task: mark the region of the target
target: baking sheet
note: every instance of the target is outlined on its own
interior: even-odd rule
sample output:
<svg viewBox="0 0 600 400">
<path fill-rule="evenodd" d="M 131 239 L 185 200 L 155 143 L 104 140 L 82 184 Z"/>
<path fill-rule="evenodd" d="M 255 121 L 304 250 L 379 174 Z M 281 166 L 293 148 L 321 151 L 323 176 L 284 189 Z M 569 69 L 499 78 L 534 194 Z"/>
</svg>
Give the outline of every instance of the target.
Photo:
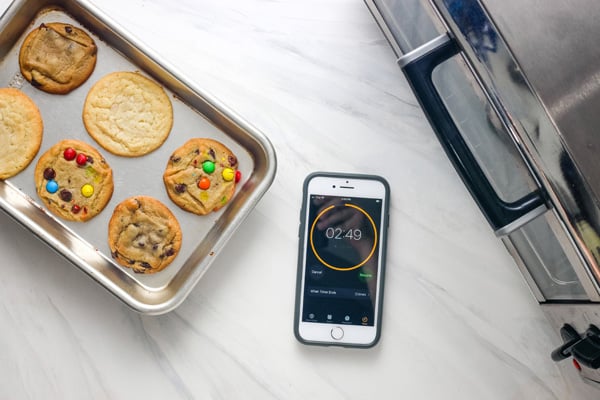
<svg viewBox="0 0 600 400">
<path fill-rule="evenodd" d="M 14 37 L 11 43 L 0 42 L 0 86 L 18 87 L 37 104 L 42 114 L 44 125 L 44 135 L 40 151 L 28 168 L 0 185 L 0 207 L 10 215 L 137 311 L 157 315 L 170 310 L 179 304 L 199 279 L 236 228 L 268 188 L 275 175 L 275 153 L 268 139 L 200 89 L 191 85 L 148 48 L 134 40 L 91 5 L 81 1 L 63 1 L 41 4 L 37 1 L 17 1 L 0 20 L 0 37 Z M 116 156 L 105 150 L 86 133 L 81 116 L 85 98 L 92 85 L 102 77 L 113 71 L 137 71 L 159 83 L 165 88 L 173 104 L 174 122 L 170 135 L 161 147 L 148 155 L 132 158 Z M 37 160 L 49 148 L 62 139 L 78 139 L 90 144 L 99 150 L 113 169 L 115 188 L 111 201 L 99 215 L 84 223 L 65 221 L 46 211 L 36 193 L 33 172 Z M 123 200 L 134 195 L 149 195 L 163 202 L 174 213 L 182 228 L 183 240 L 180 252 L 171 265 L 161 272 L 149 275 L 138 274 L 113 262 L 107 242 L 107 226 L 114 207 Z M 192 137 L 208 137 L 221 141 L 237 155 L 242 176 L 233 199 L 219 212 L 199 216 L 182 210 L 169 199 L 161 179 L 171 153 Z M 65 22 L 84 29 L 97 42 L 98 54 L 95 70 L 84 84 L 67 95 L 53 95 L 35 89 L 19 74 L 18 53 L 25 36 L 42 23 Z"/>
</svg>

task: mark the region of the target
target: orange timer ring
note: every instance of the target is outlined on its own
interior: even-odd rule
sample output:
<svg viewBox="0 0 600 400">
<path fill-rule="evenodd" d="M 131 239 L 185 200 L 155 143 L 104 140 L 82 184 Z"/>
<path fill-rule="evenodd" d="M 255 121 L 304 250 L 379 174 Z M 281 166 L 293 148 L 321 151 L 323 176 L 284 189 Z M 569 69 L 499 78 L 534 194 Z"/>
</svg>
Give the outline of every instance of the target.
<svg viewBox="0 0 600 400">
<path fill-rule="evenodd" d="M 363 214 L 367 218 L 370 223 L 374 233 L 373 240 L 373 244 L 367 256 L 361 261 L 355 265 L 348 267 L 341 267 L 332 265 L 324 260 L 319 254 L 314 244 L 313 237 L 317 222 L 328 212 L 334 209 L 337 206 L 331 205 L 320 212 L 312 223 L 309 236 L 310 244 L 313 252 L 317 259 L 327 267 L 339 271 L 350 271 L 361 267 L 371 259 L 376 249 L 378 239 L 378 235 L 375 223 L 369 214 L 361 208 L 352 204 L 346 203 L 342 206 L 352 208 Z"/>
</svg>

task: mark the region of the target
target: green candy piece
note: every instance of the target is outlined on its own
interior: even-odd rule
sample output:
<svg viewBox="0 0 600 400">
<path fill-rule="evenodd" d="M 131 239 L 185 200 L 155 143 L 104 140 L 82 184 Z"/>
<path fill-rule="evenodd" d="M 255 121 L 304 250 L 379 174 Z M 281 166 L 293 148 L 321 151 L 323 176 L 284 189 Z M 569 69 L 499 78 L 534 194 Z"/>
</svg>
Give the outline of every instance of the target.
<svg viewBox="0 0 600 400">
<path fill-rule="evenodd" d="M 211 161 L 204 161 L 202 165 L 204 173 L 211 174 L 215 171 L 215 163 Z"/>
</svg>

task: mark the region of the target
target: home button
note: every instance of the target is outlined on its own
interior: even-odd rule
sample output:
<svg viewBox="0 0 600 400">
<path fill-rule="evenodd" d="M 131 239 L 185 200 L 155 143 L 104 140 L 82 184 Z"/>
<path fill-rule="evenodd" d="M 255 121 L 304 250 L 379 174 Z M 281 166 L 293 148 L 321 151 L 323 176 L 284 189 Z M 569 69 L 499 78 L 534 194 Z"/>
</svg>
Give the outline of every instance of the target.
<svg viewBox="0 0 600 400">
<path fill-rule="evenodd" d="M 342 328 L 338 326 L 331 329 L 331 337 L 335 340 L 340 340 L 343 338 L 344 334 L 344 332 Z"/>
</svg>

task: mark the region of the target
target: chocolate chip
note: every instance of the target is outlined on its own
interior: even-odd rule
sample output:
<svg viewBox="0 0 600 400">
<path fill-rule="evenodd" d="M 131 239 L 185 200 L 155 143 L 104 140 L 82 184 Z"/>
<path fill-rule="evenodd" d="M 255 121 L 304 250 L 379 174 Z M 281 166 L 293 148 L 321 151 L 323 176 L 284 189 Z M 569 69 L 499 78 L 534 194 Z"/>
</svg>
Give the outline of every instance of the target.
<svg viewBox="0 0 600 400">
<path fill-rule="evenodd" d="M 236 157 L 232 155 L 229 155 L 228 157 L 228 161 L 230 165 L 230 166 L 234 167 L 233 166 L 237 165 L 237 161 L 238 162 Z"/>
<path fill-rule="evenodd" d="M 155 243 L 152 247 L 153 252 L 154 251 L 158 249 L 158 245 L 156 244 Z"/>
<path fill-rule="evenodd" d="M 59 195 L 62 200 L 66 202 L 70 202 L 72 199 L 72 194 L 69 190 L 65 189 L 62 189 L 59 193 Z"/>
<path fill-rule="evenodd" d="M 119 255 L 118 251 L 114 250 L 116 251 L 112 251 L 111 254 L 111 256 L 115 259 L 117 259 Z"/>
<path fill-rule="evenodd" d="M 69 34 L 72 33 L 73 30 L 72 29 L 70 26 L 65 26 L 65 32 Z"/>
<path fill-rule="evenodd" d="M 175 252 L 173 248 L 169 248 L 165 253 L 167 257 L 173 256 Z"/>
<path fill-rule="evenodd" d="M 150 269 L 151 267 L 151 265 L 149 263 L 145 262 L 140 262 L 140 266 L 145 269 Z"/>
<path fill-rule="evenodd" d="M 93 158 L 92 157 L 88 155 L 86 158 L 87 163 L 93 164 L 94 162 Z"/>
<path fill-rule="evenodd" d="M 198 155 L 200 152 L 200 150 L 199 149 L 195 149 L 194 153 Z"/>
<path fill-rule="evenodd" d="M 178 163 L 181 159 L 181 157 L 179 157 L 171 156 L 170 158 L 171 162 L 176 163 Z"/>
<path fill-rule="evenodd" d="M 35 80 L 36 79 L 32 77 L 30 83 L 35 87 L 39 87 L 43 86 L 42 84 Z"/>
<path fill-rule="evenodd" d="M 180 194 L 184 193 L 185 192 L 187 187 L 186 184 L 176 184 L 175 187 L 175 191 Z"/>
<path fill-rule="evenodd" d="M 143 242 L 139 242 L 138 245 L 139 247 L 144 248 L 145 247 L 145 243 Z"/>
<path fill-rule="evenodd" d="M 216 155 L 214 149 L 210 148 L 209 150 L 209 154 L 215 161 L 216 159 Z"/>
<path fill-rule="evenodd" d="M 43 173 L 44 179 L 49 180 L 51 180 L 55 178 L 56 174 L 55 170 L 54 170 L 51 168 L 46 168 Z"/>
</svg>

